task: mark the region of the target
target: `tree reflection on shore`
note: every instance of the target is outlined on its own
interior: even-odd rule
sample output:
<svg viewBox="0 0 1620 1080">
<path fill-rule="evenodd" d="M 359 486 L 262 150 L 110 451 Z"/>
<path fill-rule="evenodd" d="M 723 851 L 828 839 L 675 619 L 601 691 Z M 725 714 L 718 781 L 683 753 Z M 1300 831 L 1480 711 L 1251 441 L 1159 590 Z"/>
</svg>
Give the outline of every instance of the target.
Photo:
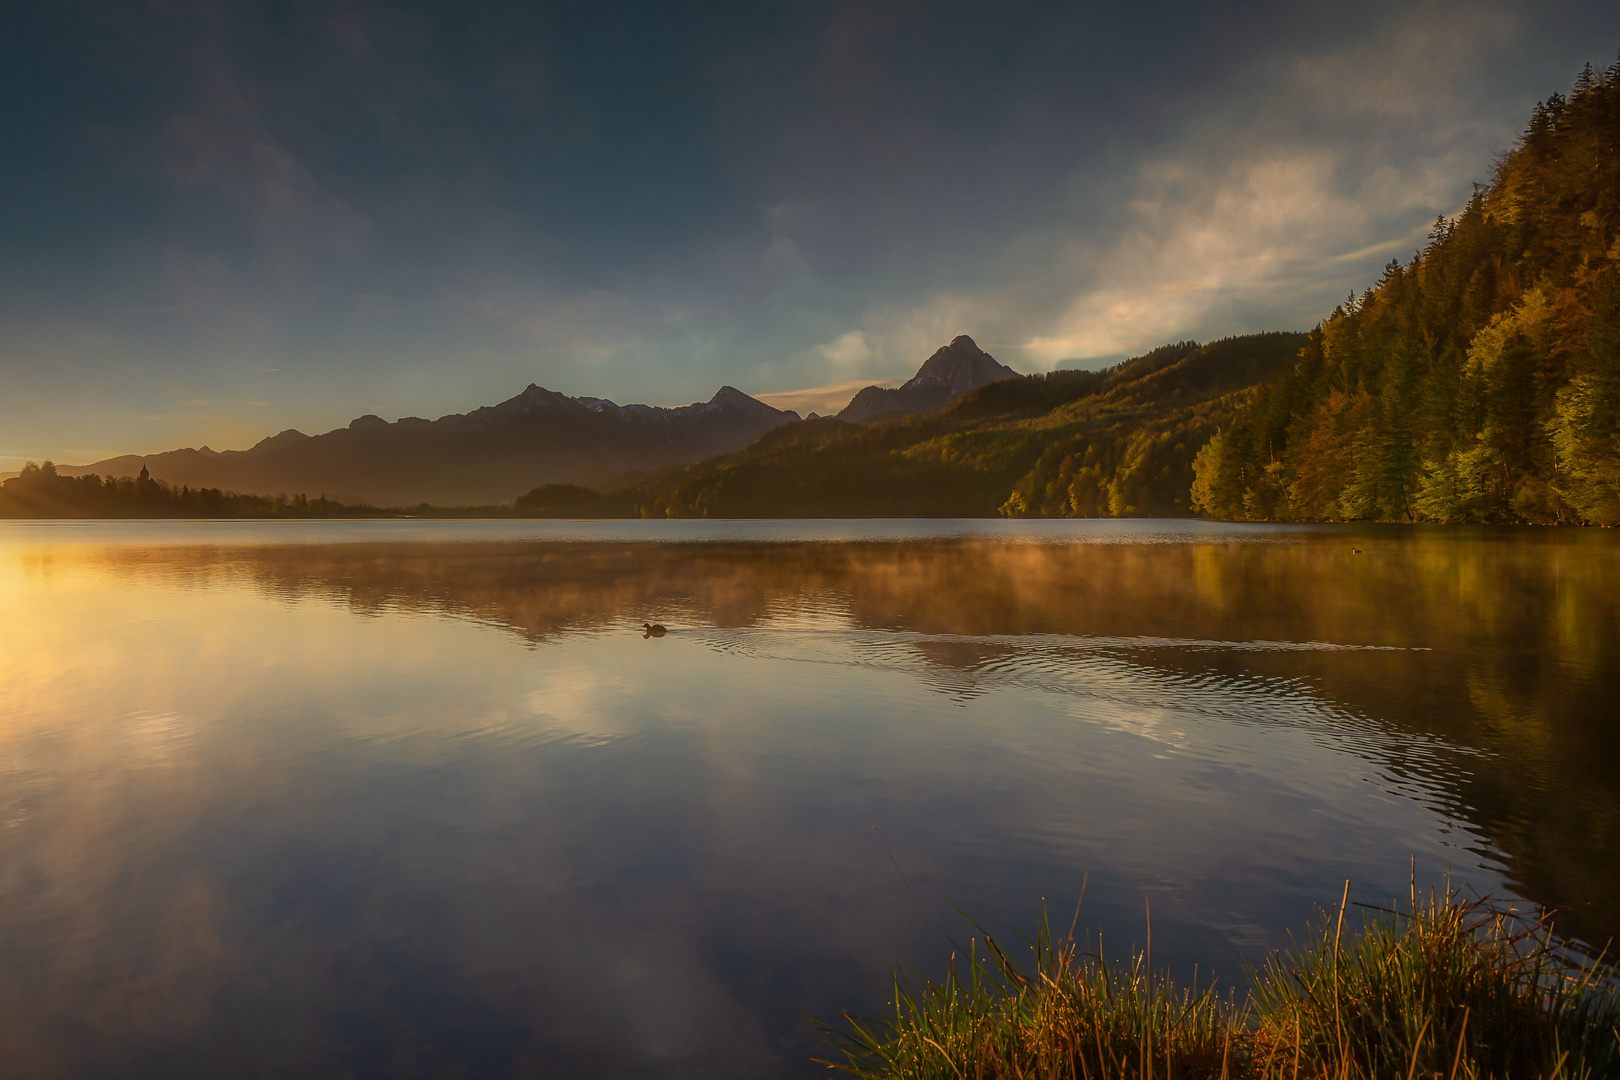
<svg viewBox="0 0 1620 1080">
<path fill-rule="evenodd" d="M 1441 763 L 1389 751 L 1392 774 L 1421 773 L 1450 792 L 1449 809 L 1487 836 L 1526 895 L 1564 912 L 1564 929 L 1599 944 L 1620 932 L 1620 739 L 1602 672 L 1620 669 L 1620 600 L 1613 588 L 1620 550 L 1607 533 L 1491 530 L 1380 530 L 1365 534 L 1329 533 L 1289 543 L 1044 545 L 973 541 L 826 544 L 404 543 L 105 551 L 109 568 L 186 580 L 245 578 L 278 597 L 324 597 L 362 611 L 409 610 L 473 618 L 507 628 L 531 641 L 660 618 L 674 626 L 746 629 L 812 613 L 843 627 L 942 636 L 918 650 L 936 669 L 957 671 L 954 681 L 996 678 L 996 657 L 1030 635 L 1219 642 L 1307 642 L 1395 648 L 1377 652 L 1169 649 L 1153 652 L 1154 664 L 1216 673 L 1238 671 L 1304 680 L 1315 692 L 1399 735 L 1421 736 L 1451 750 Z"/>
</svg>

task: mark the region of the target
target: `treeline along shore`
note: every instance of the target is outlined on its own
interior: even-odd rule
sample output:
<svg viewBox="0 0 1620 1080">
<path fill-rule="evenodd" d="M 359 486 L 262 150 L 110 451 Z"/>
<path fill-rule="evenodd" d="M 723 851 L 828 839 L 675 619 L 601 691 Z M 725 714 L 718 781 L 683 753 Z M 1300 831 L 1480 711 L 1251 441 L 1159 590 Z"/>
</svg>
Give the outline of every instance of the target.
<svg viewBox="0 0 1620 1080">
<path fill-rule="evenodd" d="M 177 486 L 151 478 L 144 468 L 140 476 L 114 478 L 91 474 L 74 477 L 60 475 L 51 460 L 40 464 L 28 462 L 20 473 L 0 483 L 0 519 L 197 518 L 354 518 L 358 517 L 533 518 L 626 516 L 622 502 L 593 489 L 567 484 L 545 485 L 507 505 L 436 506 L 424 503 L 413 506 L 378 507 L 364 502 L 343 501 L 306 493 L 265 495 L 239 493 L 221 489 Z"/>
<path fill-rule="evenodd" d="M 47 460 L 42 466 L 29 461 L 20 474 L 0 483 L 0 518 L 191 518 L 380 516 L 388 513 L 365 505 L 347 505 L 318 496 L 268 496 L 236 493 L 213 488 L 176 487 L 151 479 L 144 469 L 139 477 L 106 478 L 93 474 L 77 477 L 60 476 L 53 462 Z"/>
<path fill-rule="evenodd" d="M 518 516 L 516 509 L 502 506 L 380 508 L 364 503 L 346 502 L 305 494 L 256 495 L 209 488 L 174 486 L 146 475 L 114 478 L 91 474 L 75 477 L 59 475 L 53 462 L 47 460 L 43 464 L 27 463 L 21 473 L 0 483 L 0 518 L 27 519 L 162 518 L 331 518 L 425 516 L 459 517 Z"/>
<path fill-rule="evenodd" d="M 46 462 L 0 485 L 0 516 L 306 516 L 376 514 L 556 517 L 868 517 L 872 516 L 1207 517 L 1248 520 L 1620 524 L 1620 61 L 1601 71 L 1587 65 L 1570 91 L 1538 104 L 1524 133 L 1456 217 L 1441 217 L 1410 262 L 1391 261 L 1376 284 L 1345 301 L 1309 333 L 1272 333 L 1167 345 L 1103 371 L 1058 371 L 990 382 L 930 411 L 785 420 L 772 409 L 767 431 L 743 449 L 589 488 L 553 482 L 501 506 L 377 508 L 318 497 L 248 495 L 127 478 L 61 477 Z"/>
</svg>

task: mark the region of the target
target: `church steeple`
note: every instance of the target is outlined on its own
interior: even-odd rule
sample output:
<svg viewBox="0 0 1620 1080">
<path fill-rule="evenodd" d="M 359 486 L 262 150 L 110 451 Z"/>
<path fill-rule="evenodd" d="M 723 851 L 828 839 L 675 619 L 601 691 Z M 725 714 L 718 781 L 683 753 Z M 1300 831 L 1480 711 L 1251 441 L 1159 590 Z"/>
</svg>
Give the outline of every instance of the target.
<svg viewBox="0 0 1620 1080">
<path fill-rule="evenodd" d="M 150 474 L 143 460 L 143 464 L 138 477 L 139 481 L 143 483 L 150 481 Z"/>
</svg>

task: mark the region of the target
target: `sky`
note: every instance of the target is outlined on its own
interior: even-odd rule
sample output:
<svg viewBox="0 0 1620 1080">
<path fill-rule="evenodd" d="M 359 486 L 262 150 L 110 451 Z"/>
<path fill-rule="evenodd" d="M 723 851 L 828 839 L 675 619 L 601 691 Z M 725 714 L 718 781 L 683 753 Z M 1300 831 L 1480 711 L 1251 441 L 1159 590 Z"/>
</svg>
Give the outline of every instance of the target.
<svg viewBox="0 0 1620 1080">
<path fill-rule="evenodd" d="M 1415 3 L 897 2 L 288 3 L 69 0 L 8 7 L 0 69 L 0 471 L 47 457 L 70 463 L 191 445 L 238 449 L 288 427 L 324 432 L 362 414 L 439 416 L 505 400 L 532 382 L 564 393 L 671 406 L 709 398 L 722 383 L 800 410 L 836 408 L 861 384 L 901 382 L 937 347 L 964 332 L 1018 371 L 1102 366 L 1170 341 L 1312 326 L 1392 258 L 1409 260 L 1438 215 L 1455 213 L 1548 94 L 1567 91 L 1584 62 L 1605 66 L 1620 52 L 1620 6 L 1609 0 L 1421 0 Z"/>
</svg>

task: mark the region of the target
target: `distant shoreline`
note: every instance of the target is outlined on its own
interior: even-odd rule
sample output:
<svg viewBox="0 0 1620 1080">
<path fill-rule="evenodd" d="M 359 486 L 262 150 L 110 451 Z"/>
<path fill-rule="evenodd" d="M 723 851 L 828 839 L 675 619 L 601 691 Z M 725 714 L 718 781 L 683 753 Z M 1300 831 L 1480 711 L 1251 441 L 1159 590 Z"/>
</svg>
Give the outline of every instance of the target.
<svg viewBox="0 0 1620 1080">
<path fill-rule="evenodd" d="M 1224 519 L 1189 516 L 1169 517 L 1009 517 L 1002 515 L 946 515 L 896 514 L 684 517 L 613 515 L 596 516 L 528 513 L 498 508 L 433 508 L 429 511 L 347 507 L 344 512 L 317 514 L 290 513 L 201 515 L 54 515 L 0 513 L 0 522 L 52 524 L 139 523 L 310 522 L 352 523 L 380 521 L 541 522 L 593 524 L 724 523 L 867 522 L 989 522 L 1019 524 L 1166 522 L 1216 526 L 1374 528 L 1405 531 L 1472 529 L 1505 530 L 1601 531 L 1616 526 L 1586 522 L 1421 522 L 1377 520 L 1278 520 Z"/>
</svg>

